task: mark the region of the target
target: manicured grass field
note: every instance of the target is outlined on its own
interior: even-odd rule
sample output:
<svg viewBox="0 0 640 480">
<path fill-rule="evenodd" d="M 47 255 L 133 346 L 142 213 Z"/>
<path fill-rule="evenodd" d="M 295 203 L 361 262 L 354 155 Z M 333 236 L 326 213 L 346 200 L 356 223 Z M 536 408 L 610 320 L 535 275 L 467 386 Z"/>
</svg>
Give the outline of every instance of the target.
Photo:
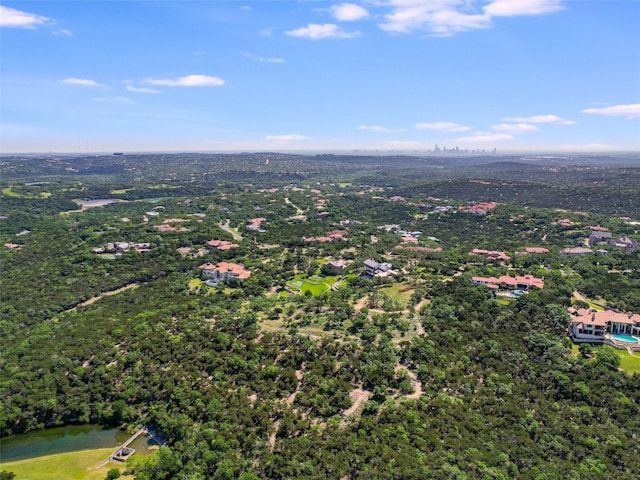
<svg viewBox="0 0 640 480">
<path fill-rule="evenodd" d="M 636 373 L 640 374 L 640 353 L 635 352 L 633 356 L 625 350 L 615 349 L 611 347 L 607 346 L 603 346 L 599 348 L 608 348 L 619 356 L 621 360 L 620 369 L 621 369 L 630 374 Z M 572 344 L 572 353 L 575 357 L 579 355 L 579 344 Z"/>
<path fill-rule="evenodd" d="M 621 361 L 620 368 L 629 374 L 636 373 L 640 374 L 640 353 L 633 354 L 639 356 L 634 356 L 630 355 L 627 351 L 615 349 L 615 353 L 620 357 Z"/>
<path fill-rule="evenodd" d="M 332 285 L 337 282 L 338 278 L 337 276 L 328 276 L 324 277 L 315 275 L 307 278 L 305 275 L 297 275 L 293 280 L 288 282 L 288 285 L 295 290 L 299 290 L 302 295 L 307 291 L 310 291 L 313 296 L 318 296 L 330 290 Z"/>
<path fill-rule="evenodd" d="M 0 464 L 0 471 L 5 470 L 16 474 L 16 480 L 58 480 L 62 479 L 69 480 L 77 479 L 82 480 L 104 480 L 109 470 L 115 467 L 120 468 L 123 473 L 125 466 L 109 463 L 102 467 L 96 467 L 100 462 L 104 460 L 113 452 L 114 448 L 104 448 L 59 454 Z M 132 479 L 134 476 L 122 475 L 121 479 Z"/>
</svg>

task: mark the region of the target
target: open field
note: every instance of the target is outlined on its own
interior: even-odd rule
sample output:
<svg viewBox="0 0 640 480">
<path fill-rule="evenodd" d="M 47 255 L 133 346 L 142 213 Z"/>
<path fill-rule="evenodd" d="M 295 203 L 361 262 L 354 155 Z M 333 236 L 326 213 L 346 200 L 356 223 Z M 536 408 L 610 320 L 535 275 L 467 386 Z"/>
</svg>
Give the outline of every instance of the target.
<svg viewBox="0 0 640 480">
<path fill-rule="evenodd" d="M 96 466 L 105 459 L 114 451 L 113 447 L 108 448 L 71 452 L 0 464 L 0 471 L 5 470 L 16 474 L 16 479 L 23 480 L 58 480 L 62 479 L 69 480 L 75 479 L 88 480 L 105 480 L 108 470 L 117 467 L 124 471 L 125 467 L 114 463 L 109 463 L 101 467 Z M 132 479 L 134 476 L 122 475 L 121 479 Z"/>
<path fill-rule="evenodd" d="M 380 292 L 384 293 L 393 299 L 398 301 L 402 308 L 406 308 L 413 293 L 414 289 L 410 287 L 405 284 L 394 284 L 391 286 L 380 289 Z"/>
<path fill-rule="evenodd" d="M 9 197 L 18 198 L 23 198 L 27 199 L 32 198 L 49 198 L 52 194 L 49 192 L 41 192 L 38 194 L 19 193 L 13 190 L 12 191 L 12 187 L 6 187 L 2 189 L 2 194 Z"/>
</svg>

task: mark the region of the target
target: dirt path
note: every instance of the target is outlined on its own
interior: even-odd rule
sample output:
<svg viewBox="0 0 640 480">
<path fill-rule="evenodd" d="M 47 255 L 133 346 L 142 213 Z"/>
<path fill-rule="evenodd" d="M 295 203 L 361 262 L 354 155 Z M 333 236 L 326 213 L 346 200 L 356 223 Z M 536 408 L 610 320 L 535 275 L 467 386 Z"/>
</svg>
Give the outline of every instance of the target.
<svg viewBox="0 0 640 480">
<path fill-rule="evenodd" d="M 413 394 L 409 394 L 404 398 L 417 399 L 423 394 L 423 386 L 421 381 L 417 377 L 417 373 L 407 370 L 409 377 L 411 378 L 411 382 L 415 390 Z"/>
<path fill-rule="evenodd" d="M 351 391 L 349 395 L 353 402 L 352 406 L 348 409 L 344 411 L 342 415 L 345 417 L 347 417 L 355 413 L 361 405 L 365 402 L 372 396 L 372 392 L 366 391 L 361 388 L 356 389 Z"/>
<path fill-rule="evenodd" d="M 118 294 L 122 292 L 130 289 L 134 289 L 139 287 L 139 283 L 132 283 L 125 286 L 115 290 L 111 291 L 105 292 L 97 296 L 93 297 L 82 303 L 77 306 L 81 307 L 90 305 L 101 299 L 106 296 L 112 296 Z M 78 307 L 74 307 L 72 310 Z"/>
<path fill-rule="evenodd" d="M 368 299 L 368 295 L 367 295 L 358 300 L 354 305 L 354 309 L 357 311 L 361 311 L 365 306 Z"/>
<path fill-rule="evenodd" d="M 404 366 L 400 365 L 396 365 L 393 369 L 397 372 L 400 370 L 405 370 L 409 377 L 410 377 L 411 383 L 414 388 L 414 393 L 406 395 L 401 395 L 402 397 L 412 399 L 418 399 L 423 393 L 423 387 L 422 383 L 418 378 L 416 373 L 408 369 Z"/>
<path fill-rule="evenodd" d="M 304 214 L 304 211 L 294 204 L 293 204 L 287 196 L 284 200 L 286 204 L 290 205 L 296 209 L 296 215 L 300 215 Z"/>
</svg>

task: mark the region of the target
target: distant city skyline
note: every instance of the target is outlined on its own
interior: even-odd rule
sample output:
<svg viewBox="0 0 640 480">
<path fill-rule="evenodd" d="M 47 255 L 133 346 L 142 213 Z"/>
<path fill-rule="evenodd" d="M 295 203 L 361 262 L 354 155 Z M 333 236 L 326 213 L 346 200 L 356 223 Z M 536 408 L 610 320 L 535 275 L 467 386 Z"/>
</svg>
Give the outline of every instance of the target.
<svg viewBox="0 0 640 480">
<path fill-rule="evenodd" d="M 505 153 L 514 152 L 640 152 L 640 1 L 500 0 L 368 0 L 347 2 L 309 1 L 105 1 L 78 2 L 52 1 L 3 1 L 0 7 L 0 153 L 96 153 L 158 151 L 434 152 L 436 148 Z"/>
</svg>

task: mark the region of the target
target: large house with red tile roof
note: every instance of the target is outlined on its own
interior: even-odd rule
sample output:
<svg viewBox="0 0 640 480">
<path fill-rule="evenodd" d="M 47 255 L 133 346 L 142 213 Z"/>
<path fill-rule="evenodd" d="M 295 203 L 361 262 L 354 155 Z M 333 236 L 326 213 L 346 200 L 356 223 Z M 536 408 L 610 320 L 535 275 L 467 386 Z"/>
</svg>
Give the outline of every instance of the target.
<svg viewBox="0 0 640 480">
<path fill-rule="evenodd" d="M 574 342 L 605 343 L 616 348 L 640 351 L 640 315 L 614 311 L 610 310 L 598 311 L 590 309 L 571 310 L 572 317 L 571 336 Z"/>
<path fill-rule="evenodd" d="M 472 282 L 475 284 L 484 285 L 495 290 L 501 289 L 508 290 L 527 290 L 533 287 L 542 289 L 544 286 L 544 280 L 530 275 L 526 275 L 522 276 L 517 276 L 513 277 L 509 276 L 493 277 L 477 277 L 479 276 L 472 277 Z"/>
<path fill-rule="evenodd" d="M 251 273 L 250 271 L 245 269 L 244 265 L 226 262 L 220 262 L 216 264 L 206 263 L 199 266 L 202 272 L 210 278 L 209 282 L 212 284 L 216 284 L 220 282 L 224 282 L 230 279 L 235 279 L 243 281 L 250 277 Z"/>
<path fill-rule="evenodd" d="M 216 248 L 219 250 L 224 251 L 235 248 L 239 247 L 239 245 L 228 241 L 220 240 L 211 240 L 206 243 L 211 247 Z"/>
<path fill-rule="evenodd" d="M 501 260 L 508 261 L 512 258 L 504 252 L 500 251 L 493 251 L 475 248 L 470 253 L 470 255 L 475 255 L 482 256 L 489 259 L 494 260 Z"/>
<path fill-rule="evenodd" d="M 478 215 L 482 216 L 487 214 L 487 212 L 496 208 L 497 204 L 493 202 L 484 202 L 473 205 L 469 206 L 460 206 L 458 210 L 472 213 Z"/>
</svg>

